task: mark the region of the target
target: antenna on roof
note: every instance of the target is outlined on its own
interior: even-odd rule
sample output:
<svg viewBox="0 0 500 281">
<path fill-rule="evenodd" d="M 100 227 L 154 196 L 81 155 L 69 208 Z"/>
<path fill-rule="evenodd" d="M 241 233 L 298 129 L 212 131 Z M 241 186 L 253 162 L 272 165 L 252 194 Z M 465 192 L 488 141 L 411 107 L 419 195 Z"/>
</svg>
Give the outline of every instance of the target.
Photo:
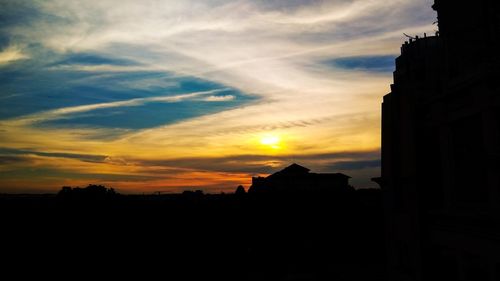
<svg viewBox="0 0 500 281">
<path fill-rule="evenodd" d="M 403 33 L 404 35 L 410 39 L 412 39 L 412 40 L 416 39 L 416 38 L 409 35 L 405 33 Z"/>
</svg>

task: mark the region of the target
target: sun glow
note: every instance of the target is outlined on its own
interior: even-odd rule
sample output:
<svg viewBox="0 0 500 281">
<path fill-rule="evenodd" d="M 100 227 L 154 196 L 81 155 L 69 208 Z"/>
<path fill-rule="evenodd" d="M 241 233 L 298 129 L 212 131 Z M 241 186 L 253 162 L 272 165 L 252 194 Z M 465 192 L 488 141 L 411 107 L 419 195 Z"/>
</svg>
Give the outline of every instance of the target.
<svg viewBox="0 0 500 281">
<path fill-rule="evenodd" d="M 265 146 L 275 149 L 279 149 L 280 147 L 280 141 L 281 141 L 280 137 L 279 137 L 275 135 L 265 135 L 267 136 L 263 136 L 260 140 L 260 143 Z"/>
</svg>

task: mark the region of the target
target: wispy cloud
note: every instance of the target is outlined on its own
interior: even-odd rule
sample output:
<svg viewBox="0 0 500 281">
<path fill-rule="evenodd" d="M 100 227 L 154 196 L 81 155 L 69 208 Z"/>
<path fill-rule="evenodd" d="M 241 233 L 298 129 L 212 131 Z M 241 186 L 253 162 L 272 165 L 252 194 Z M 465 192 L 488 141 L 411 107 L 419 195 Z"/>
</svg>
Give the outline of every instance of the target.
<svg viewBox="0 0 500 281">
<path fill-rule="evenodd" d="M 65 158 L 76 159 L 88 162 L 103 162 L 108 157 L 101 155 L 95 155 L 83 154 L 52 152 L 45 152 L 17 149 L 0 148 L 0 154 L 7 158 L 10 157 L 24 155 L 33 155 L 46 157 Z"/>
<path fill-rule="evenodd" d="M 6 0 L 5 25 L 0 28 L 0 88 L 0 98 L 5 106 L 0 109 L 0 145 L 7 148 L 87 155 L 105 155 L 113 161 L 92 165 L 80 159 L 58 158 L 62 163 L 47 155 L 31 155 L 34 163 L 53 168 L 66 164 L 73 169 L 95 175 L 96 169 L 109 169 L 115 174 L 158 175 L 160 171 L 177 174 L 148 182 L 155 188 L 179 186 L 180 181 L 199 186 L 205 181 L 212 189 L 219 182 L 226 187 L 240 180 L 247 180 L 248 172 L 257 171 L 260 164 L 268 171 L 289 161 L 300 160 L 316 169 L 350 169 L 368 185 L 369 176 L 377 176 L 376 155 L 327 160 L 315 156 L 346 151 L 378 151 L 380 144 L 380 100 L 391 84 L 392 59 L 399 54 L 399 47 L 405 38 L 403 34 L 433 33 L 435 16 L 431 8 L 432 1 L 396 0 L 266 1 L 260 0 L 220 1 L 169 0 L 121 1 L 105 0 L 71 1 L 62 0 L 24 1 Z M 282 142 L 279 151 L 263 147 L 259 140 L 266 134 L 278 135 Z M 232 159 L 240 155 L 268 155 L 261 159 Z M 147 124 L 125 127 L 119 125 L 151 118 Z M 136 165 L 120 165 L 118 159 L 136 161 Z M 82 124 L 69 122 L 64 126 L 52 121 L 76 121 L 79 117 Z M 9 67 L 21 59 L 26 59 L 19 68 Z M 153 173 L 146 165 L 160 165 Z M 122 186 L 132 189 L 134 184 L 122 182 Z M 214 161 L 210 172 L 206 161 Z M 4 161 L 14 161 L 7 155 Z M 225 182 L 224 175 L 232 179 Z"/>
<path fill-rule="evenodd" d="M 142 66 L 125 66 L 121 65 L 103 64 L 94 65 L 80 64 L 63 65 L 59 65 L 49 68 L 49 70 L 57 70 L 62 71 L 66 70 L 73 71 L 96 72 L 133 72 L 146 71 L 150 71 L 155 70 L 150 67 Z"/>
<path fill-rule="evenodd" d="M 202 99 L 205 101 L 212 102 L 221 102 L 230 101 L 235 99 L 235 96 L 233 95 L 221 95 L 217 96 L 211 95 L 213 96 L 210 96 Z"/>
<path fill-rule="evenodd" d="M 29 55 L 23 52 L 21 48 L 18 46 L 12 45 L 0 51 L 0 65 L 7 64 L 12 62 L 29 58 Z"/>
<path fill-rule="evenodd" d="M 24 126 L 38 122 L 40 122 L 62 118 L 68 115 L 100 109 L 120 107 L 140 106 L 150 102 L 159 102 L 172 103 L 184 100 L 225 91 L 226 89 L 218 89 L 214 90 L 197 92 L 179 95 L 154 97 L 142 98 L 138 98 L 121 101 L 94 104 L 60 108 L 53 110 L 43 112 L 39 112 L 26 116 L 22 116 L 14 119 L 1 122 L 0 123 L 9 126 Z"/>
</svg>

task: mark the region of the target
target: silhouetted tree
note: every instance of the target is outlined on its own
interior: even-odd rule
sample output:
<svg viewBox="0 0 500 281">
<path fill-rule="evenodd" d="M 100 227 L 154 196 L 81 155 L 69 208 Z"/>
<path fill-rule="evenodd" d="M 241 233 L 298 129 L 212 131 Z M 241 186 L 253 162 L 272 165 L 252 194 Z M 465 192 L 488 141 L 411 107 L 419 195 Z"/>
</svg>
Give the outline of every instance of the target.
<svg viewBox="0 0 500 281">
<path fill-rule="evenodd" d="M 243 186 L 241 185 L 239 185 L 236 190 L 235 193 L 235 194 L 239 196 L 247 194 L 246 193 L 246 192 Z"/>
<path fill-rule="evenodd" d="M 72 192 L 72 187 L 68 186 L 63 186 L 61 190 L 59 191 L 58 196 L 63 196 L 70 195 Z"/>
<path fill-rule="evenodd" d="M 181 194 L 186 198 L 202 198 L 204 195 L 203 191 L 201 190 L 192 191 L 190 190 L 186 190 Z"/>
</svg>

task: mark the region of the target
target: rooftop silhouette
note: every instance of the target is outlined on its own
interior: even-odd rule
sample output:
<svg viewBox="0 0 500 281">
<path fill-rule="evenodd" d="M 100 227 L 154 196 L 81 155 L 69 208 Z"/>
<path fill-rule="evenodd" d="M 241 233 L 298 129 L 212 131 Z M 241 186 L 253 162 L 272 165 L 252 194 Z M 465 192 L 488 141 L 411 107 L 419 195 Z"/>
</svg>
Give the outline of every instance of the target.
<svg viewBox="0 0 500 281">
<path fill-rule="evenodd" d="M 256 177 L 252 178 L 252 184 L 249 189 L 249 193 L 301 193 L 324 192 L 346 192 L 354 190 L 349 184 L 348 181 L 350 177 L 341 173 L 310 173 L 310 169 L 294 163 L 287 167 L 266 177 Z"/>
</svg>

